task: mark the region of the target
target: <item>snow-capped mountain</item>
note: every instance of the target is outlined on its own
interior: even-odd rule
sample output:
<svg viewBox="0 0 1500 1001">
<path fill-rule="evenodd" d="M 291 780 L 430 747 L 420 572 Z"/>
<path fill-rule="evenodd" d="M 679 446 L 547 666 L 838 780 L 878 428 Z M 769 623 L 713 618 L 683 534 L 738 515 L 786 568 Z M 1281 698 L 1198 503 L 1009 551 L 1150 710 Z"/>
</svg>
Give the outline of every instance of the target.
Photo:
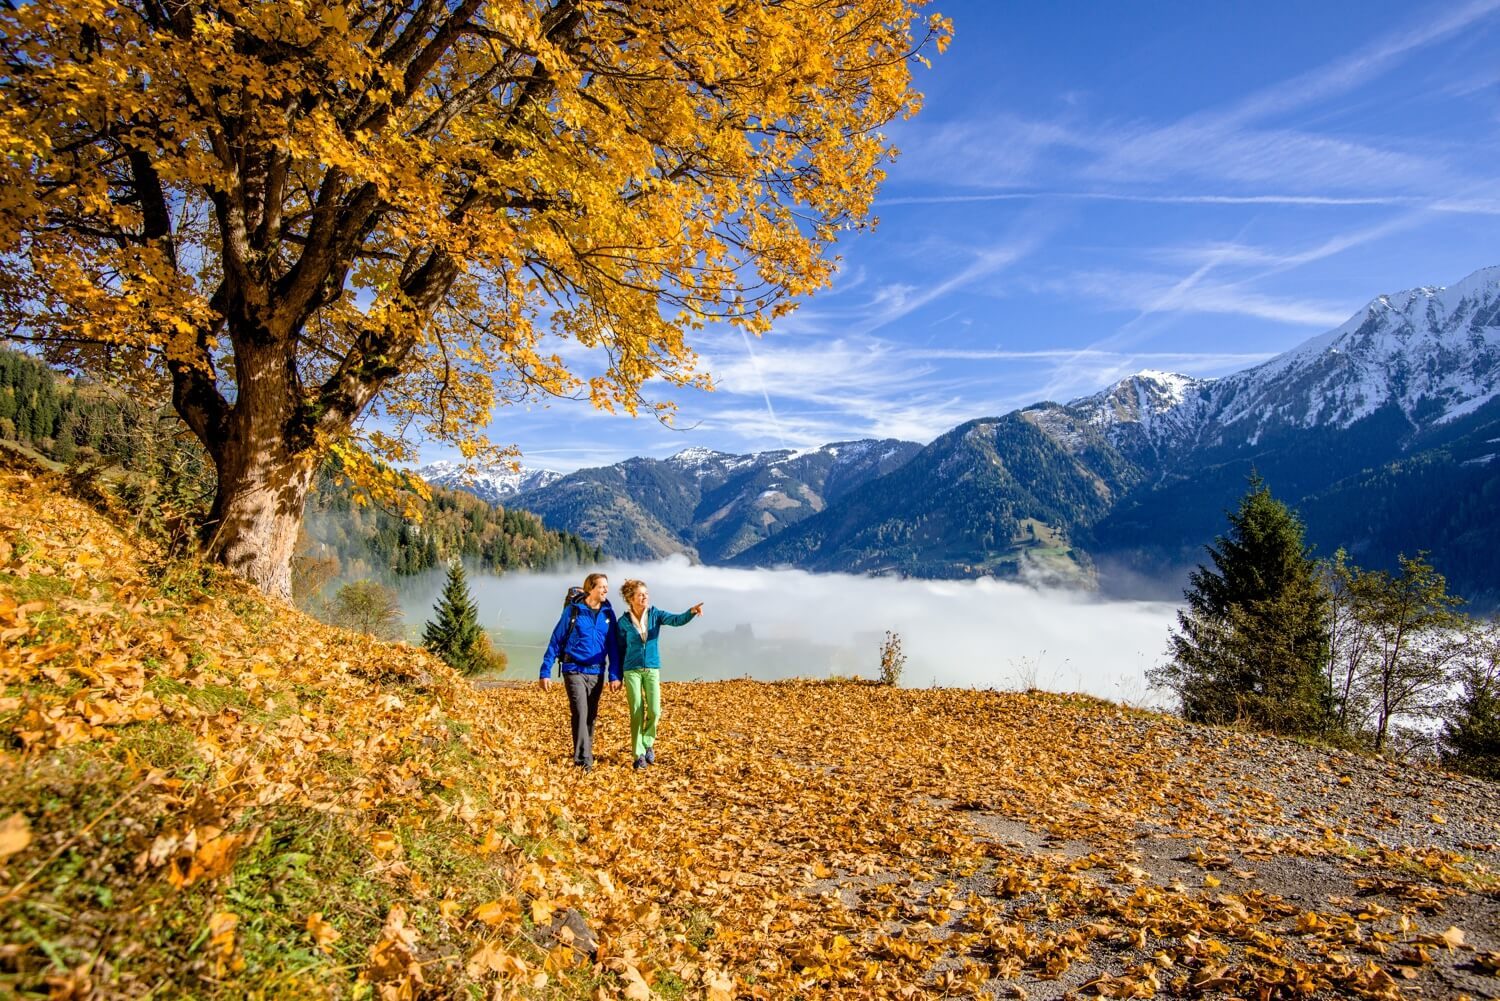
<svg viewBox="0 0 1500 1001">
<path fill-rule="evenodd" d="M 1204 410 L 1203 394 L 1214 381 L 1154 370 L 1144 370 L 1118 382 L 1099 393 L 1072 401 L 1064 407 L 1049 402 L 1024 409 L 1021 415 L 1073 455 L 1102 437 L 1124 454 L 1138 461 L 1157 455 L 1176 442 L 1193 439 Z"/>
<path fill-rule="evenodd" d="M 1268 435 L 1318 428 L 1346 429 L 1384 410 L 1397 410 L 1413 431 L 1469 414 L 1500 395 L 1500 266 L 1482 269 L 1449 287 L 1423 287 L 1376 297 L 1342 325 L 1260 365 L 1222 378 L 1201 380 L 1147 370 L 1061 408 L 1042 405 L 1037 419 L 1065 434 L 1074 434 L 1073 421 L 1101 430 L 1118 448 L 1134 454 L 1142 443 L 1174 455 L 1198 447 L 1254 446 Z"/>
<path fill-rule="evenodd" d="M 1134 423 L 1149 428 L 1180 406 L 1211 380 L 1201 380 L 1179 374 L 1152 370 L 1143 370 L 1098 394 L 1075 401 L 1070 405 L 1089 426 L 1105 429 L 1127 423 Z"/>
<path fill-rule="evenodd" d="M 1376 297 L 1343 325 L 1255 368 L 1218 380 L 1208 390 L 1213 415 L 1223 434 L 1257 438 L 1280 427 L 1348 427 L 1389 405 L 1398 408 L 1414 427 L 1425 427 L 1467 414 L 1495 397 L 1500 389 L 1500 268 L 1482 268 L 1450 287 L 1424 287 Z"/>
<path fill-rule="evenodd" d="M 710 562 L 726 559 L 789 525 L 818 512 L 856 486 L 894 469 L 921 448 L 915 443 L 885 440 L 835 443 L 801 451 L 786 449 L 738 455 L 692 446 L 665 459 L 635 458 L 610 466 L 581 470 L 518 496 L 511 503 L 541 515 L 549 526 L 566 526 L 612 555 L 641 559 L 681 552 Z"/>
<path fill-rule="evenodd" d="M 1309 539 L 1325 554 L 1343 546 L 1369 565 L 1390 567 L 1397 553 L 1427 550 L 1462 593 L 1500 602 L 1500 574 L 1493 569 L 1493 549 L 1500 544 L 1500 448 L 1500 267 L 1490 267 L 1446 288 L 1426 287 L 1377 297 L 1344 324 L 1254 368 L 1213 380 L 1147 370 L 1069 404 L 1041 403 L 1004 417 L 978 419 L 938 438 L 896 472 L 869 483 L 824 511 L 734 558 L 737 563 L 766 566 L 788 564 L 822 570 L 891 570 L 920 577 L 1021 573 L 1033 556 L 1063 550 L 1084 569 L 1096 562 L 1135 572 L 1135 580 L 1161 579 L 1198 561 L 1256 470 L 1279 497 L 1306 514 Z"/>
<path fill-rule="evenodd" d="M 560 478 L 563 474 L 543 469 L 511 468 L 507 465 L 476 470 L 471 474 L 466 472 L 462 463 L 443 460 L 422 466 L 414 472 L 426 482 L 449 489 L 464 490 L 492 504 L 499 504 L 520 493 L 546 486 Z"/>
</svg>

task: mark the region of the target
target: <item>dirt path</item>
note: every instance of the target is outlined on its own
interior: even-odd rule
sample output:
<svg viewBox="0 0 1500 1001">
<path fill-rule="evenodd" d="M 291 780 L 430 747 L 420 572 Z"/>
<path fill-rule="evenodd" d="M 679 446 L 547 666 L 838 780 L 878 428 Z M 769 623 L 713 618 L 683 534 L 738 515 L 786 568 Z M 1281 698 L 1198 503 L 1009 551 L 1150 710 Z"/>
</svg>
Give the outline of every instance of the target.
<svg viewBox="0 0 1500 1001">
<path fill-rule="evenodd" d="M 1183 760 L 1230 808 L 1242 798 L 1264 805 L 1268 791 L 1280 801 L 1281 822 L 1262 822 L 1231 837 L 1170 823 L 1141 823 L 1080 837 L 1058 836 L 1049 825 L 953 800 L 929 799 L 986 847 L 986 861 L 972 871 L 946 870 L 918 880 L 892 872 L 827 879 L 814 892 L 836 892 L 852 913 L 886 913 L 886 930 L 895 937 L 949 941 L 948 955 L 933 968 L 955 993 L 1042 1000 L 1074 997 L 1255 996 L 1244 989 L 1266 979 L 1251 968 L 1303 965 L 1325 972 L 1347 970 L 1337 986 L 1309 992 L 1318 996 L 1500 999 L 1500 882 L 1481 879 L 1500 872 L 1500 790 L 1493 785 L 1407 765 L 1317 750 L 1278 740 L 1183 728 Z M 1132 899 L 1173 901 L 1180 923 L 1124 922 Z M 1029 956 L 1042 961 L 1011 963 L 1008 976 L 977 977 L 975 961 Z M 1294 978 L 1280 987 L 1268 996 L 1298 996 Z"/>
</svg>

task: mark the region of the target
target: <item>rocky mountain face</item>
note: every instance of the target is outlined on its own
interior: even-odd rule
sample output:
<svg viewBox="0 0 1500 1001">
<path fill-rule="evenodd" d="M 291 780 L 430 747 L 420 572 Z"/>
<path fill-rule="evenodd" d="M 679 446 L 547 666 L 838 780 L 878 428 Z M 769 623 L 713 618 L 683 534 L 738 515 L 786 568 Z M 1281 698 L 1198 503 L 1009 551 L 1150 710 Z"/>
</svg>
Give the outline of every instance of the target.
<svg viewBox="0 0 1500 1001">
<path fill-rule="evenodd" d="M 1429 550 L 1436 564 L 1474 595 L 1500 594 L 1500 575 L 1487 568 L 1495 515 L 1500 512 L 1500 466 L 1493 462 L 1500 440 L 1500 267 L 1491 267 L 1446 288 L 1426 287 L 1376 298 L 1343 325 L 1259 366 L 1219 379 L 1184 383 L 1180 401 L 1141 419 L 1102 404 L 1105 399 L 1148 389 L 1156 374 L 1144 374 L 1064 409 L 1087 414 L 1119 450 L 1143 467 L 1143 485 L 1079 538 L 1093 555 L 1148 574 L 1197 561 L 1253 467 L 1306 517 L 1310 538 L 1325 555 L 1340 546 L 1373 565 L 1390 565 L 1397 553 Z"/>
<path fill-rule="evenodd" d="M 543 487 L 561 478 L 562 474 L 549 470 L 501 467 L 481 469 L 468 473 L 463 464 L 449 461 L 438 461 L 418 468 L 414 473 L 430 484 L 452 490 L 462 490 L 490 503 L 498 505 L 519 493 Z"/>
<path fill-rule="evenodd" d="M 650 559 L 679 552 L 708 563 L 725 562 L 742 551 L 820 511 L 868 481 L 894 471 L 921 448 L 918 444 L 890 439 L 841 442 L 806 451 L 778 450 L 739 456 L 693 447 L 664 460 L 637 458 L 606 467 L 582 470 L 516 496 L 510 503 L 540 514 L 548 525 L 570 525 L 575 532 L 620 558 Z"/>
</svg>

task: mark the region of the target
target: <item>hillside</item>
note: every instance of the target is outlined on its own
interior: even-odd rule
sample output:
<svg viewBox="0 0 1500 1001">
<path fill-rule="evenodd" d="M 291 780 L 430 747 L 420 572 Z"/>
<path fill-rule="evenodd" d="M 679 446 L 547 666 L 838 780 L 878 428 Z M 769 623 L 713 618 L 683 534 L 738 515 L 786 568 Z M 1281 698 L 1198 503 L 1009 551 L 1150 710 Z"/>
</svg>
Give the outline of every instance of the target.
<svg viewBox="0 0 1500 1001">
<path fill-rule="evenodd" d="M 0 443 L 14 443 L 24 453 L 73 470 L 82 478 L 104 480 L 129 505 L 139 524 L 190 523 L 205 516 L 213 495 L 214 472 L 201 448 L 175 414 L 147 408 L 126 393 L 104 385 L 66 379 L 33 356 L 0 347 Z M 315 480 L 307 498 L 294 578 L 316 582 L 370 577 L 387 581 L 428 571 L 454 556 L 492 572 L 571 565 L 599 559 L 598 549 L 570 533 L 550 530 L 531 512 L 491 504 L 466 491 L 432 486 L 429 499 L 411 498 L 422 516 L 420 523 L 365 499 L 327 466 Z"/>
<path fill-rule="evenodd" d="M 563 696 L 519 687 L 478 694 L 426 653 L 343 634 L 190 563 L 171 562 L 67 494 L 57 477 L 8 467 L 0 475 L 0 994 L 56 998 L 431 997 L 644 998 L 1117 997 L 1493 997 L 1500 988 L 1500 793 L 1478 781 L 1222 731 L 1078 697 L 955 690 L 903 690 L 856 682 L 667 684 L 659 764 L 642 773 L 628 767 L 623 700 L 605 699 L 592 775 L 566 764 Z"/>
<path fill-rule="evenodd" d="M 430 499 L 417 505 L 422 515 L 420 523 L 379 506 L 356 503 L 356 490 L 325 475 L 316 482 L 306 501 L 303 535 L 299 543 L 300 557 L 332 559 L 335 576 L 387 579 L 427 572 L 455 556 L 493 573 L 519 569 L 534 570 L 583 564 L 599 559 L 599 551 L 572 533 L 549 530 L 531 511 L 493 505 L 465 491 L 430 486 Z"/>
</svg>

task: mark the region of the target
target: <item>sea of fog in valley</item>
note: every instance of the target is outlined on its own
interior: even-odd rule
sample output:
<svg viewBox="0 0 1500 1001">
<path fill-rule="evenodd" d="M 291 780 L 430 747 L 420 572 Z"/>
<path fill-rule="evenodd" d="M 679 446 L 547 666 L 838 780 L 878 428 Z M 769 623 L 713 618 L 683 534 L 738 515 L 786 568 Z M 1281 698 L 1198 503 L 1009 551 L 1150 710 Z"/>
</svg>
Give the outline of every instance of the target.
<svg viewBox="0 0 1500 1001">
<path fill-rule="evenodd" d="M 943 686 L 1083 692 L 1131 704 L 1163 704 L 1163 693 L 1149 691 L 1145 673 L 1162 659 L 1177 605 L 1168 602 L 1112 600 L 1083 592 L 1041 589 L 1021 583 L 994 580 L 938 581 L 811 573 L 795 570 L 743 570 L 693 565 L 681 557 L 650 563 L 606 563 L 597 568 L 610 576 L 610 599 L 618 615 L 625 607 L 618 588 L 630 576 L 646 581 L 654 605 L 675 613 L 703 601 L 705 616 L 684 627 L 662 631 L 663 681 L 879 676 L 880 648 L 887 629 L 899 635 L 907 660 L 901 683 L 910 687 Z M 535 678 L 548 633 L 557 621 L 567 587 L 581 583 L 583 571 L 490 575 L 471 570 L 469 584 L 483 623 L 509 658 L 508 678 Z M 409 583 L 401 595 L 410 637 L 416 642 L 443 585 L 443 574 L 437 572 Z"/>
</svg>

